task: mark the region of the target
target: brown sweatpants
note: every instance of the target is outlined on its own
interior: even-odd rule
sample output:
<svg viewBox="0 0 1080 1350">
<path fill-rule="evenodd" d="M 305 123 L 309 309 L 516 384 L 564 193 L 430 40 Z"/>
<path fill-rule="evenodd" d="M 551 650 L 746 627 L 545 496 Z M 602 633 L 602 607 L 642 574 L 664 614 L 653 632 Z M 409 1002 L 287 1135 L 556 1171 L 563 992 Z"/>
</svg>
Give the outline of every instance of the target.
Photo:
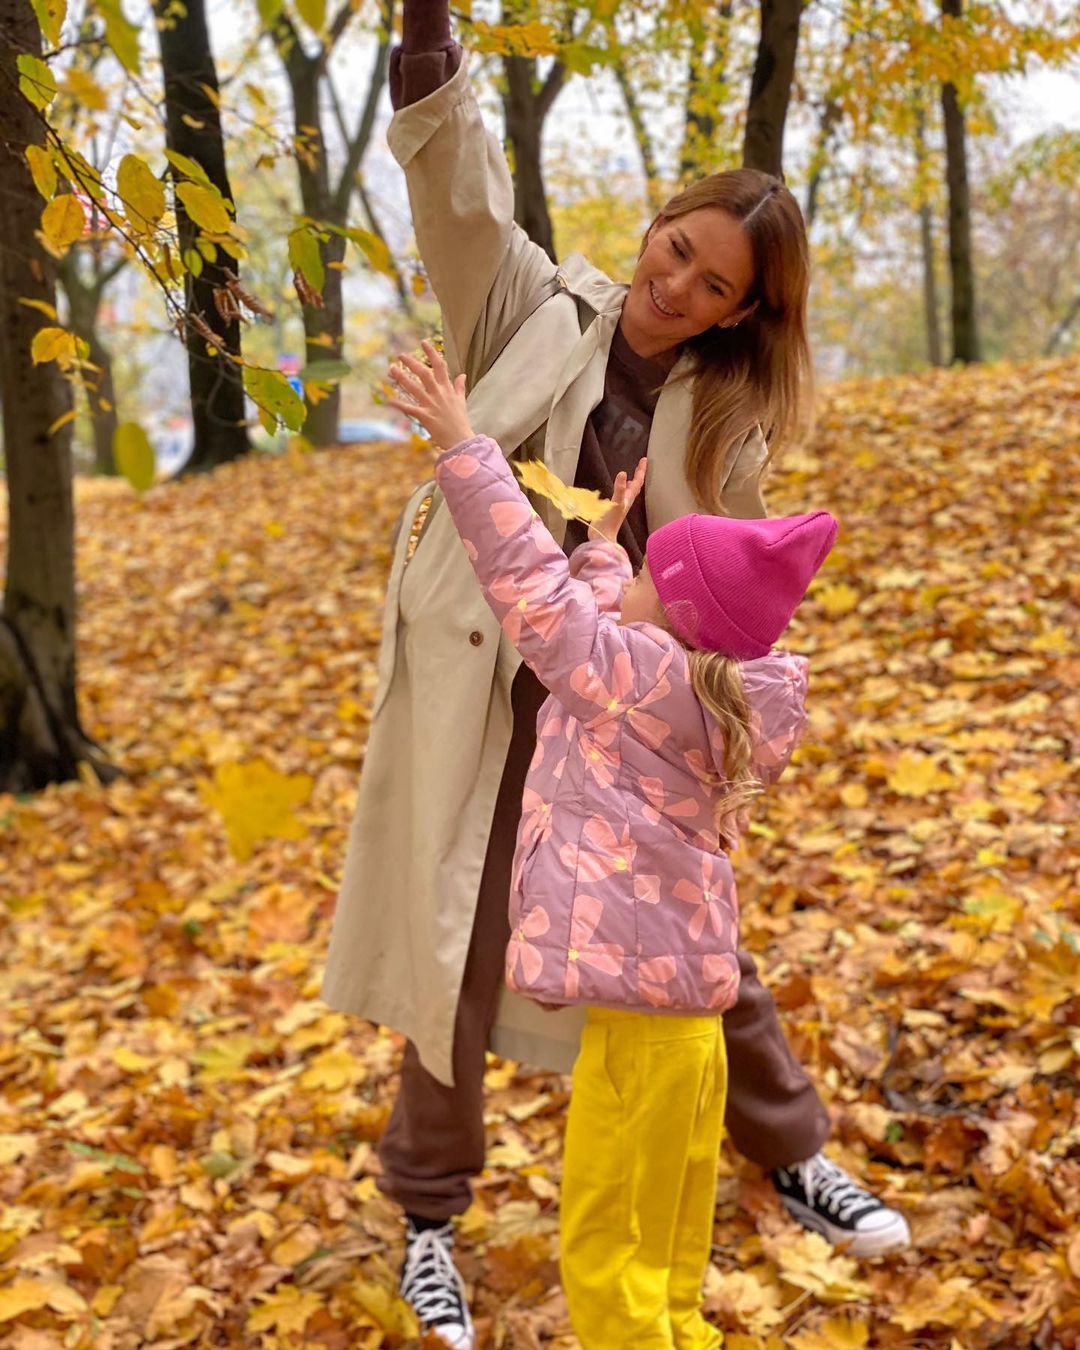
<svg viewBox="0 0 1080 1350">
<path fill-rule="evenodd" d="M 493 1022 L 509 936 L 508 905 L 511 868 L 526 772 L 535 745 L 537 713 L 548 693 L 524 665 L 513 685 L 514 729 L 497 800 L 457 1012 L 453 1052 L 454 1087 L 446 1087 L 424 1070 L 412 1043 L 406 1044 L 398 1096 L 378 1151 L 383 1170 L 380 1187 L 409 1213 L 440 1220 L 465 1211 L 471 1200 L 471 1179 L 483 1169 L 485 1157 L 483 1081 L 488 1033 Z M 770 994 L 759 981 L 752 957 L 739 951 L 741 982 L 738 1001 L 722 1018 L 729 1066 L 726 1126 L 736 1149 L 766 1169 L 792 1163 L 813 1156 L 828 1135 L 828 1116 L 810 1080 L 790 1052 Z"/>
</svg>

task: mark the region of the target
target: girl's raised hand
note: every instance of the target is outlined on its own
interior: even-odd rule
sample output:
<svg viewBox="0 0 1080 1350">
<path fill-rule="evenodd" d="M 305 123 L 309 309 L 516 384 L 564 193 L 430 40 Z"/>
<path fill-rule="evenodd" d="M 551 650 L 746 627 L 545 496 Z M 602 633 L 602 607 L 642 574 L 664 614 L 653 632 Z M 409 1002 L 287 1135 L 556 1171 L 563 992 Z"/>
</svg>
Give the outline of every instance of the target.
<svg viewBox="0 0 1080 1350">
<path fill-rule="evenodd" d="M 590 538 L 603 539 L 615 544 L 625 519 L 644 487 L 648 460 L 642 456 L 637 466 L 632 480 L 628 480 L 625 472 L 620 472 L 616 477 L 611 507 L 602 517 L 591 525 L 589 529 Z"/>
<path fill-rule="evenodd" d="M 401 355 L 389 371 L 390 378 L 407 397 L 389 399 L 387 404 L 422 424 L 440 448 L 447 449 L 475 435 L 468 416 L 465 395 L 466 378 L 463 373 L 451 382 L 446 361 L 429 340 L 421 344 L 429 365 L 409 355 Z"/>
</svg>

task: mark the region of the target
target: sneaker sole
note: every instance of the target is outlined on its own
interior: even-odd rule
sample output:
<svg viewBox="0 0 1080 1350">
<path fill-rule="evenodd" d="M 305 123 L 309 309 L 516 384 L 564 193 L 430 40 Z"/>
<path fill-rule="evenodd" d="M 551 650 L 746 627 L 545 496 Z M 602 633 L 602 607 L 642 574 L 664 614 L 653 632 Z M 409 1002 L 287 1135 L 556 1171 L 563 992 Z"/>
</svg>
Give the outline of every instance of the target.
<svg viewBox="0 0 1080 1350">
<path fill-rule="evenodd" d="M 910 1231 L 906 1220 L 898 1213 L 887 1226 L 867 1232 L 853 1232 L 831 1223 L 814 1210 L 796 1199 L 780 1195 L 782 1204 L 802 1226 L 821 1235 L 834 1246 L 842 1247 L 845 1254 L 864 1258 L 882 1256 L 902 1250 L 911 1244 Z"/>
</svg>

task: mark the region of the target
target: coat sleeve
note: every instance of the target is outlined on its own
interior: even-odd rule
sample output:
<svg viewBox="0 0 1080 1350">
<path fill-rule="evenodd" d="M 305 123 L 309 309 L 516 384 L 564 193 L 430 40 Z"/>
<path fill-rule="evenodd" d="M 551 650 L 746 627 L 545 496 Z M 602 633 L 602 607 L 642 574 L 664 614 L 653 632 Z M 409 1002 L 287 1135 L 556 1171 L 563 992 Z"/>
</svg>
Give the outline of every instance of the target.
<svg viewBox="0 0 1080 1350">
<path fill-rule="evenodd" d="M 759 426 L 746 437 L 735 456 L 734 461 L 725 481 L 722 491 L 723 506 L 729 516 L 741 519 L 762 519 L 768 515 L 762 489 L 762 478 L 769 461 L 768 448 L 763 434 Z"/>
<path fill-rule="evenodd" d="M 514 188 L 502 148 L 484 125 L 469 77 L 467 56 L 448 81 L 429 95 L 396 111 L 388 131 L 389 146 L 405 173 L 419 252 L 442 311 L 447 357 L 453 371 L 464 371 L 473 383 L 495 345 L 509 337 L 507 326 L 530 313 L 556 276 L 556 266 L 514 221 Z"/>
<path fill-rule="evenodd" d="M 601 613 L 618 613 L 626 587 L 634 577 L 629 557 L 620 545 L 598 540 L 590 540 L 580 545 L 570 556 L 569 569 L 572 577 L 590 586 Z"/>
<path fill-rule="evenodd" d="M 667 667 L 658 644 L 643 632 L 621 628 L 607 609 L 601 607 L 591 583 L 574 575 L 569 562 L 520 489 L 496 442 L 481 435 L 452 448 L 438 458 L 436 476 L 486 600 L 505 632 L 544 685 L 575 716 L 585 722 L 619 714 L 646 696 L 659 679 L 658 666 Z M 613 575 L 590 556 L 577 565 L 609 579 Z M 601 545 L 612 559 L 611 568 L 623 567 L 614 550 Z M 632 648 L 639 646 L 645 661 L 632 660 Z"/>
<path fill-rule="evenodd" d="M 780 661 L 746 663 L 742 668 L 744 694 L 750 710 L 753 769 L 760 780 L 767 784 L 775 783 L 784 771 L 805 730 L 807 723 L 806 701 L 808 678 L 808 661 L 800 655 L 785 654 Z"/>
</svg>

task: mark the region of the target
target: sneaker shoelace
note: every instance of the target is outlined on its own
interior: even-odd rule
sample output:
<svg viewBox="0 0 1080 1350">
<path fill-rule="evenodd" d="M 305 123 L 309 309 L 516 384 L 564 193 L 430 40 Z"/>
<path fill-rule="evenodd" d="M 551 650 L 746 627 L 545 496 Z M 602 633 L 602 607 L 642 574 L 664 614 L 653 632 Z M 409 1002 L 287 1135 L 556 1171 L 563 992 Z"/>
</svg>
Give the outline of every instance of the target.
<svg viewBox="0 0 1080 1350">
<path fill-rule="evenodd" d="M 848 1220 L 856 1210 L 877 1207 L 879 1203 L 874 1196 L 856 1183 L 847 1173 L 827 1159 L 819 1155 L 800 1165 L 799 1169 L 808 1205 L 814 1207 L 815 1201 L 843 1221 Z"/>
<path fill-rule="evenodd" d="M 464 1283 L 452 1259 L 452 1234 L 448 1227 L 423 1231 L 409 1238 L 404 1270 L 401 1283 L 401 1293 L 412 1306 L 423 1326 L 435 1326 L 453 1321 L 464 1323 L 466 1319 Z"/>
</svg>

